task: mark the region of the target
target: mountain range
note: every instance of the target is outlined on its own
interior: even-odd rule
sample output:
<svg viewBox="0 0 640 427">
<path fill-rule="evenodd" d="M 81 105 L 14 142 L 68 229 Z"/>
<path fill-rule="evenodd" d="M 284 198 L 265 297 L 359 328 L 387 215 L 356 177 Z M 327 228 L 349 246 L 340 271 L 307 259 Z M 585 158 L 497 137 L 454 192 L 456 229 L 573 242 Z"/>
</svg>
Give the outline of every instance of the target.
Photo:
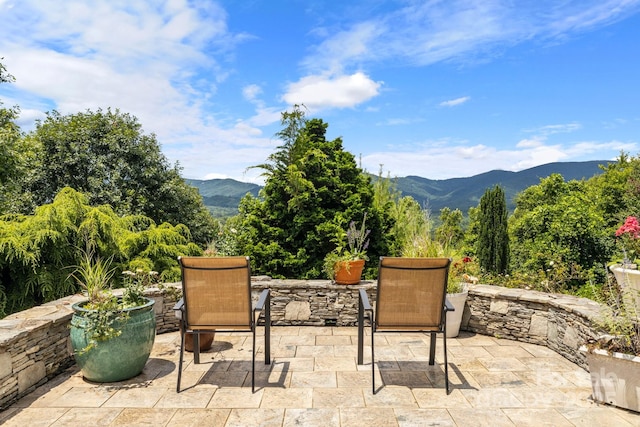
<svg viewBox="0 0 640 427">
<path fill-rule="evenodd" d="M 496 170 L 468 177 L 436 180 L 415 176 L 393 178 L 394 183 L 403 196 L 410 196 L 435 214 L 445 207 L 452 209 L 459 209 L 466 214 L 469 208 L 477 206 L 485 191 L 498 185 L 504 189 L 508 211 L 514 210 L 514 198 L 516 194 L 531 186 L 539 183 L 541 179 L 555 173 L 562 175 L 565 181 L 587 179 L 603 172 L 600 166 L 611 162 L 603 160 L 601 161 L 569 162 L 551 163 L 516 172 Z M 232 179 L 222 179 L 202 180 L 186 179 L 187 183 L 197 188 L 203 198 L 205 204 L 211 211 L 214 216 L 220 218 L 235 215 L 241 198 L 249 192 L 256 197 L 262 187 L 256 184 L 237 181 Z M 378 179 L 375 175 L 371 179 Z"/>
</svg>

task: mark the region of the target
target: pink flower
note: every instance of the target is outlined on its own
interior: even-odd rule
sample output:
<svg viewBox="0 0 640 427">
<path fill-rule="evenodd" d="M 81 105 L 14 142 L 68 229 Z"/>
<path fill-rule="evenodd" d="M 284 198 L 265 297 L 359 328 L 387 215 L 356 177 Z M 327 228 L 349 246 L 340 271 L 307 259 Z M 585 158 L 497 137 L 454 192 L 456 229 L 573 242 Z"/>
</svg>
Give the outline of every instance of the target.
<svg viewBox="0 0 640 427">
<path fill-rule="evenodd" d="M 629 237 L 633 239 L 638 239 L 640 236 L 640 225 L 638 222 L 637 218 L 632 216 L 628 216 L 625 221 L 623 225 L 616 231 L 615 235 L 618 237 L 624 234 L 629 234 Z"/>
</svg>

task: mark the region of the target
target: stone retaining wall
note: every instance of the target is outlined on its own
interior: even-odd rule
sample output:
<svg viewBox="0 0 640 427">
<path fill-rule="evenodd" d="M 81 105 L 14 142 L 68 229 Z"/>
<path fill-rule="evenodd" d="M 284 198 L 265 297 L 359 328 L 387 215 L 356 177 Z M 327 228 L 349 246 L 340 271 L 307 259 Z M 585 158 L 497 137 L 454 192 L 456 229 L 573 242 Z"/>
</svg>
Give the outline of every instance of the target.
<svg viewBox="0 0 640 427">
<path fill-rule="evenodd" d="M 581 343 L 595 335 L 591 320 L 598 314 L 599 305 L 586 299 L 563 295 L 552 295 L 533 291 L 510 289 L 487 285 L 476 285 L 470 287 L 461 329 L 487 335 L 545 345 L 577 364 L 586 369 L 584 357 L 578 350 Z M 72 316 L 71 305 L 84 299 L 79 295 L 74 295 L 0 319 L 0 411 L 73 364 L 73 358 L 70 346 L 68 326 Z M 364 281 L 354 286 L 336 285 L 327 280 L 272 280 L 267 277 L 253 277 L 252 282 L 254 300 L 264 288 L 271 288 L 272 321 L 275 326 L 296 325 L 325 326 L 355 326 L 357 321 L 358 289 L 364 288 L 374 302 L 377 282 Z M 180 283 L 166 285 L 161 289 L 149 289 L 146 296 L 156 299 L 155 308 L 158 334 L 178 330 L 179 325 L 172 310 Z"/>
</svg>

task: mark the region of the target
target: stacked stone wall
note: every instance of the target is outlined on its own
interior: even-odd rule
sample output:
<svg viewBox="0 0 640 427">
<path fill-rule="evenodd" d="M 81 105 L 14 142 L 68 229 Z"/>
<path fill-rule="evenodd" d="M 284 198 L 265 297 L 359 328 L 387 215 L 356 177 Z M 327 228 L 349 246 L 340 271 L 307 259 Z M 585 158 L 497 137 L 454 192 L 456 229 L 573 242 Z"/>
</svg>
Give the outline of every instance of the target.
<svg viewBox="0 0 640 427">
<path fill-rule="evenodd" d="M 584 357 L 578 350 L 581 343 L 596 335 L 591 321 L 599 312 L 598 304 L 586 299 L 563 295 L 552 295 L 539 292 L 486 285 L 470 286 L 461 329 L 481 334 L 544 345 L 586 369 Z M 74 295 L 0 319 L 0 411 L 24 396 L 74 363 L 69 340 L 69 325 L 72 315 L 72 304 L 85 299 L 79 295 Z M 272 321 L 274 326 L 300 325 L 307 326 L 356 326 L 357 320 L 359 289 L 365 289 L 371 300 L 375 304 L 377 282 L 365 280 L 358 285 L 348 286 L 336 285 L 327 280 L 273 280 L 268 277 L 254 277 L 252 281 L 253 300 L 257 299 L 263 289 L 270 288 Z M 145 295 L 155 299 L 157 333 L 176 331 L 180 327 L 172 309 L 180 293 L 180 283 L 165 284 L 161 289 L 149 289 Z"/>
</svg>

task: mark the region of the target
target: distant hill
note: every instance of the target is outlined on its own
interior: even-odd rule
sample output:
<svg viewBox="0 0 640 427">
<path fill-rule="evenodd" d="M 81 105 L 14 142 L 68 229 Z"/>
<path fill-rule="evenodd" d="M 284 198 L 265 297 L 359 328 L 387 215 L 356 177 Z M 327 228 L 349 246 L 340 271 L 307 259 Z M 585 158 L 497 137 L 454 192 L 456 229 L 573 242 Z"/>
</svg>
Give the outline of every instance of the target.
<svg viewBox="0 0 640 427">
<path fill-rule="evenodd" d="M 495 170 L 470 177 L 434 180 L 416 176 L 409 176 L 394 179 L 398 189 L 403 195 L 412 197 L 436 214 L 443 208 L 460 209 L 465 215 L 469 208 L 478 205 L 481 197 L 487 189 L 499 185 L 504 189 L 507 202 L 507 207 L 510 211 L 514 209 L 514 196 L 518 193 L 554 173 L 560 173 L 566 181 L 588 179 L 603 172 L 599 166 L 610 162 L 603 160 L 601 161 L 573 162 L 560 162 L 547 164 L 517 172 Z M 217 218 L 235 215 L 241 198 L 248 193 L 257 196 L 261 186 L 229 179 L 196 180 L 186 179 L 187 183 L 197 188 L 203 197 L 205 204 Z"/>
<path fill-rule="evenodd" d="M 469 208 L 478 205 L 481 197 L 487 189 L 500 185 L 504 190 L 509 212 L 514 209 L 514 196 L 530 186 L 539 184 L 541 178 L 545 178 L 554 173 L 562 175 L 565 181 L 587 179 L 603 172 L 598 165 L 604 165 L 611 162 L 603 160 L 604 161 L 570 162 L 560 162 L 547 164 L 516 172 L 496 170 L 470 177 L 441 180 L 432 180 L 416 176 L 397 178 L 397 188 L 405 195 L 411 196 L 434 213 L 438 213 L 443 208 L 459 209 L 466 214 Z"/>
<path fill-rule="evenodd" d="M 238 213 L 238 206 L 240 201 L 247 193 L 251 193 L 253 196 L 257 196 L 262 186 L 251 183 L 242 182 L 231 179 L 223 179 L 201 180 L 186 179 L 187 184 L 196 187 L 203 198 L 204 203 L 209 209 L 215 217 L 222 218 L 234 215 Z"/>
</svg>

